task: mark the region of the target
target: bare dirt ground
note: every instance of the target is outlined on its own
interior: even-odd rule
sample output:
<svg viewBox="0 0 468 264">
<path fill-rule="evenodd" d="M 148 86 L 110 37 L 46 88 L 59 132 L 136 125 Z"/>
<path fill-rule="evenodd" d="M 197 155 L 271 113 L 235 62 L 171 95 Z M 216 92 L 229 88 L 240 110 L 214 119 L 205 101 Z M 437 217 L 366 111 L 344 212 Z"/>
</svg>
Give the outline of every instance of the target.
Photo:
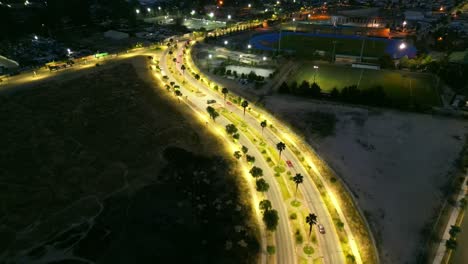
<svg viewBox="0 0 468 264">
<path fill-rule="evenodd" d="M 350 187 L 359 204 L 370 221 L 379 248 L 382 263 L 414 263 L 420 247 L 421 230 L 430 219 L 437 214 L 436 210 L 441 202 L 441 188 L 445 184 L 464 143 L 464 136 L 468 131 L 468 123 L 464 121 L 434 116 L 383 110 L 371 110 L 355 107 L 323 103 L 291 97 L 279 96 L 266 97 L 266 108 L 298 128 L 322 157 Z M 330 113 L 324 117 L 316 112 Z"/>
<path fill-rule="evenodd" d="M 251 209 L 243 199 L 249 195 L 245 187 L 240 183 L 232 163 L 225 157 L 218 140 L 207 133 L 202 124 L 194 122 L 187 109 L 168 97 L 165 91 L 154 86 L 143 56 L 130 61 L 139 67 L 124 63 L 98 71 L 90 70 L 77 75 L 75 79 L 59 79 L 34 85 L 30 89 L 23 89 L 0 96 L 0 205 L 0 263 L 221 263 L 254 263 L 259 249 L 255 223 L 250 217 Z"/>
</svg>

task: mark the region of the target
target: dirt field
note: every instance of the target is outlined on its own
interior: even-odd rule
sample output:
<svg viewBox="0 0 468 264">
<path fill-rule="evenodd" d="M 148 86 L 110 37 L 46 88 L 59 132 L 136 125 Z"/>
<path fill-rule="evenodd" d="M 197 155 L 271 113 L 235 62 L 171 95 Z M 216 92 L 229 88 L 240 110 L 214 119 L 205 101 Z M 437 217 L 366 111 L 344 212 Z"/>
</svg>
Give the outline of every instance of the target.
<svg viewBox="0 0 468 264">
<path fill-rule="evenodd" d="M 191 121 L 184 109 L 170 103 L 161 90 L 152 87 L 140 79 L 131 64 L 125 63 L 96 73 L 79 74 L 79 78 L 63 82 L 50 82 L 0 98 L 0 149 L 0 263 L 220 263 L 251 263 L 256 260 L 259 247 L 255 222 L 251 220 L 251 209 L 243 200 L 249 192 L 240 184 L 235 170 L 219 148 L 221 143 L 204 133 L 203 127 Z M 144 57 L 132 61 L 138 66 L 139 73 L 149 81 Z"/>
<path fill-rule="evenodd" d="M 447 175 L 452 169 L 464 142 L 464 136 L 468 131 L 468 123 L 458 120 L 415 114 L 390 111 L 373 111 L 359 108 L 321 103 L 290 97 L 273 96 L 266 99 L 266 107 L 298 128 L 312 145 L 327 162 L 348 184 L 371 223 L 380 249 L 380 256 L 383 263 L 414 263 L 420 247 L 421 230 L 431 217 L 436 214 L 435 209 L 440 204 L 441 188 L 447 181 Z M 335 118 L 323 118 L 316 120 L 317 112 L 332 114 L 337 120 L 335 124 L 330 124 Z"/>
</svg>

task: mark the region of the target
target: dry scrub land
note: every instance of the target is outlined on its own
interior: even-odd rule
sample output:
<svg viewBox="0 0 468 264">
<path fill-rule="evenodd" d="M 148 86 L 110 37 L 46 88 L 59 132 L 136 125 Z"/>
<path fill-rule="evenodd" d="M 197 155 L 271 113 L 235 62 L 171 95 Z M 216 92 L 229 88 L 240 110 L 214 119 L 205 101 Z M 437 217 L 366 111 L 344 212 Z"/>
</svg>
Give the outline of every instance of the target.
<svg viewBox="0 0 468 264">
<path fill-rule="evenodd" d="M 266 98 L 266 108 L 270 110 L 297 128 L 324 159 L 348 185 L 370 222 L 380 250 L 380 257 L 383 263 L 415 263 L 420 250 L 426 245 L 421 244 L 421 232 L 438 212 L 441 201 L 442 189 L 446 184 L 464 143 L 464 137 L 468 130 L 468 122 L 434 116 L 383 110 L 371 110 L 355 107 L 325 103 L 284 96 L 272 96 Z"/>
<path fill-rule="evenodd" d="M 203 132 L 203 127 L 188 121 L 193 118 L 179 105 L 171 105 L 160 90 L 140 80 L 131 64 L 121 64 L 112 68 L 93 73 L 83 74 L 80 78 L 62 83 L 52 82 L 0 98 L 0 221 L 0 263 L 253 263 L 259 251 L 256 226 L 251 219 L 251 210 L 242 199 L 241 194 L 249 195 L 238 181 L 234 167 L 219 149 L 219 142 Z M 138 63 L 145 65 L 141 57 Z"/>
</svg>

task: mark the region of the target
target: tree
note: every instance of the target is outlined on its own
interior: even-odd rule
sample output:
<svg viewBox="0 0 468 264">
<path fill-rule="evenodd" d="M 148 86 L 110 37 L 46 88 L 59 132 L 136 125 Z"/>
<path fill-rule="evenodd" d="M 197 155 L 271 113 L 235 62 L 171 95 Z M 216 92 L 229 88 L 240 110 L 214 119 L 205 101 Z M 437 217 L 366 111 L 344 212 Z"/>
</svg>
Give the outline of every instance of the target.
<svg viewBox="0 0 468 264">
<path fill-rule="evenodd" d="M 461 228 L 458 226 L 452 225 L 450 230 L 449 231 L 450 236 L 453 238 L 455 238 L 458 233 L 461 232 Z"/>
<path fill-rule="evenodd" d="M 282 142 L 278 142 L 276 146 L 278 151 L 279 151 L 279 156 L 281 159 L 281 154 L 284 149 L 285 151 L 286 145 Z"/>
<path fill-rule="evenodd" d="M 309 224 L 309 238 L 311 234 L 312 226 L 317 224 L 317 216 L 315 214 L 309 213 L 308 217 L 307 215 L 306 218 L 306 223 Z"/>
<path fill-rule="evenodd" d="M 196 80 L 200 80 L 200 75 L 199 74 L 195 74 L 195 76 L 194 76 Z"/>
<path fill-rule="evenodd" d="M 244 154 L 246 154 L 248 152 L 248 148 L 246 146 L 242 146 L 242 148 L 241 149 Z"/>
<path fill-rule="evenodd" d="M 290 92 L 289 88 L 286 82 L 283 82 L 279 88 L 278 92 L 284 94 L 286 94 Z"/>
<path fill-rule="evenodd" d="M 246 106 L 247 108 L 249 104 L 248 101 L 244 101 L 246 100 L 242 101 L 241 105 L 244 109 L 244 117 L 245 115 Z"/>
<path fill-rule="evenodd" d="M 263 216 L 263 220 L 266 226 L 266 229 L 270 231 L 275 231 L 277 227 L 279 219 L 279 217 L 277 211 L 273 209 L 269 209 L 271 210 L 264 211 Z"/>
<path fill-rule="evenodd" d="M 186 68 L 185 65 L 181 65 L 181 69 L 183 72 L 184 75 L 185 73 Z"/>
<path fill-rule="evenodd" d="M 267 251 L 269 255 L 271 255 L 275 254 L 276 250 L 275 246 L 269 245 L 267 247 Z"/>
<path fill-rule="evenodd" d="M 173 58 L 173 59 L 174 64 L 177 60 L 176 58 Z"/>
<path fill-rule="evenodd" d="M 181 91 L 179 90 L 175 90 L 175 94 L 177 97 L 180 104 L 180 98 L 182 95 Z"/>
<path fill-rule="evenodd" d="M 310 90 L 310 95 L 314 98 L 320 98 L 321 96 L 321 89 L 319 85 L 315 82 L 313 83 L 312 84 Z"/>
<path fill-rule="evenodd" d="M 253 166 L 249 172 L 254 178 L 258 178 L 263 176 L 263 172 L 261 168 L 254 166 Z"/>
<path fill-rule="evenodd" d="M 263 192 L 267 192 L 269 188 L 269 184 L 262 178 L 261 178 L 256 181 L 256 190 L 263 193 Z"/>
<path fill-rule="evenodd" d="M 330 93 L 330 98 L 333 100 L 337 100 L 339 98 L 340 94 L 339 90 L 335 87 L 334 87 Z"/>
<path fill-rule="evenodd" d="M 451 250 L 455 250 L 457 247 L 457 241 L 455 239 L 451 238 L 447 240 L 445 244 L 446 248 Z"/>
<path fill-rule="evenodd" d="M 242 156 L 241 152 L 240 151 L 236 151 L 234 152 L 234 156 L 236 159 L 240 159 Z"/>
<path fill-rule="evenodd" d="M 300 85 L 298 88 L 298 94 L 307 94 L 309 92 L 310 86 L 310 85 L 308 81 L 304 80 Z"/>
<path fill-rule="evenodd" d="M 297 192 L 299 184 L 303 183 L 303 176 L 301 174 L 297 173 L 292 179 L 296 185 L 295 198 L 295 200 L 297 196 Z"/>
<path fill-rule="evenodd" d="M 262 134 L 263 136 L 263 131 L 264 129 L 267 125 L 267 121 L 265 120 L 263 120 L 263 122 L 262 120 L 260 124 L 262 128 Z"/>
<path fill-rule="evenodd" d="M 467 201 L 466 198 L 461 198 L 459 202 L 459 206 L 461 209 L 465 209 L 467 205 Z"/>
<path fill-rule="evenodd" d="M 173 53 L 173 51 L 171 49 L 168 53 L 170 54 L 168 55 L 172 55 Z"/>
<path fill-rule="evenodd" d="M 223 89 L 222 87 L 222 92 L 224 96 L 224 101 L 226 101 L 226 98 L 229 91 L 228 89 L 224 87 Z"/>
<path fill-rule="evenodd" d="M 256 162 L 255 161 L 255 157 L 254 156 L 246 155 L 246 158 L 247 162 L 252 163 Z"/>
<path fill-rule="evenodd" d="M 227 125 L 226 126 L 226 131 L 229 135 L 233 135 L 233 134 L 237 133 L 238 130 L 234 124 L 229 124 Z"/>
<path fill-rule="evenodd" d="M 214 122 L 215 120 L 219 115 L 219 114 L 213 107 L 209 106 L 206 109 L 210 116 L 213 120 Z"/>
<path fill-rule="evenodd" d="M 268 200 L 263 200 L 259 202 L 259 206 L 260 210 L 264 211 L 268 211 L 268 210 L 272 209 L 272 206 L 270 201 Z"/>
</svg>

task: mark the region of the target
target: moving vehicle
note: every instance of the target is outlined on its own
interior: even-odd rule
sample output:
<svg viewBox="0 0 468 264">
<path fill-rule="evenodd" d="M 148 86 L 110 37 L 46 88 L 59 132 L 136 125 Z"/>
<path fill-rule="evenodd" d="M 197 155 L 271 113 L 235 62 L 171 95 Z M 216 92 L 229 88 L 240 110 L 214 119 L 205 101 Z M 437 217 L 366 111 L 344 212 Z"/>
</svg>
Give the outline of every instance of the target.
<svg viewBox="0 0 468 264">
<path fill-rule="evenodd" d="M 207 100 L 207 104 L 211 104 L 216 103 L 216 100 Z"/>
<path fill-rule="evenodd" d="M 323 234 L 325 234 L 325 230 L 323 226 L 324 225 L 318 224 L 318 228 L 320 233 Z"/>
</svg>

